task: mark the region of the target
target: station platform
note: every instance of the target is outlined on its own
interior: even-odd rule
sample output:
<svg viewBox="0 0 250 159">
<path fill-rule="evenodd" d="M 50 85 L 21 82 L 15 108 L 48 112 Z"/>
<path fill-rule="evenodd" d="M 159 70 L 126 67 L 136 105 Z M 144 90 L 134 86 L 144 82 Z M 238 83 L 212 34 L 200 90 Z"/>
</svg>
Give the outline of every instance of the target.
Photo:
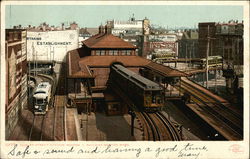
<svg viewBox="0 0 250 159">
<path fill-rule="evenodd" d="M 140 125 L 139 120 L 135 119 L 134 134 L 134 136 L 131 136 L 131 126 L 130 128 L 131 119 L 130 115 L 116 116 L 107 116 L 103 113 L 96 113 L 84 114 L 82 113 L 81 115 L 77 114 L 74 115 L 78 116 L 74 118 L 78 120 L 76 120 L 76 124 L 78 140 L 87 141 L 138 141 L 143 140 L 142 127 L 140 127 Z"/>
</svg>

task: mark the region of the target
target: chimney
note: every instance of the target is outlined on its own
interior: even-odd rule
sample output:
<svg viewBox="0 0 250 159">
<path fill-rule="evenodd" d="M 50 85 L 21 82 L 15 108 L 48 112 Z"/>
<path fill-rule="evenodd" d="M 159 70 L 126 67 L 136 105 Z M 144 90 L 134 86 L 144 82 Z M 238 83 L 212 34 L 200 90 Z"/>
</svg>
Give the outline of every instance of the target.
<svg viewBox="0 0 250 159">
<path fill-rule="evenodd" d="M 109 25 L 105 25 L 105 34 L 111 34 L 111 27 Z"/>
<path fill-rule="evenodd" d="M 62 30 L 65 30 L 64 23 L 62 23 Z"/>
<path fill-rule="evenodd" d="M 102 33 L 104 33 L 104 29 L 102 25 L 102 23 L 99 27 L 99 31 L 100 35 Z"/>
</svg>

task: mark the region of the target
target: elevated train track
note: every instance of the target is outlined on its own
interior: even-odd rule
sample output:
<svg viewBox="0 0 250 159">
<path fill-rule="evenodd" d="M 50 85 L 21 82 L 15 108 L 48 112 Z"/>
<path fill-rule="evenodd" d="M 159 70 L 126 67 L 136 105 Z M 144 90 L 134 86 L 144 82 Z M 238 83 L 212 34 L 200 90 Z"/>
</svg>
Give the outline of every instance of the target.
<svg viewBox="0 0 250 159">
<path fill-rule="evenodd" d="M 222 98 L 216 95 L 209 91 L 205 88 L 191 81 L 186 78 L 181 78 L 179 90 L 184 93 L 184 96 L 189 103 L 187 106 L 200 116 L 218 132 L 224 137 L 229 140 L 238 140 L 243 138 L 243 115 L 239 112 L 232 108 L 228 102 Z"/>
<path fill-rule="evenodd" d="M 178 130 L 172 122 L 166 118 L 166 117 L 162 112 L 158 112 L 152 113 L 140 112 L 142 113 L 137 113 L 138 117 L 140 118 L 143 123 L 144 127 L 144 139 L 150 141 L 181 141 L 182 139 L 180 132 Z"/>
</svg>

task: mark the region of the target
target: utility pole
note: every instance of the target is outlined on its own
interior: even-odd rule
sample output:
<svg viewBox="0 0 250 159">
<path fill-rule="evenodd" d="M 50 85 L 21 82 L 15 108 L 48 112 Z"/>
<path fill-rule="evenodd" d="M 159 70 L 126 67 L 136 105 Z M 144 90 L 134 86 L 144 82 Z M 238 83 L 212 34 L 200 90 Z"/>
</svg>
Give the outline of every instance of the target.
<svg viewBox="0 0 250 159">
<path fill-rule="evenodd" d="M 209 28 L 209 24 L 208 27 L 208 31 L 207 44 L 206 60 L 206 88 L 208 88 L 208 61 L 209 53 L 210 41 Z"/>
<path fill-rule="evenodd" d="M 187 42 L 186 44 L 185 47 L 186 45 L 185 50 L 186 48 L 185 55 L 185 64 L 186 62 L 185 71 L 187 67 Z"/>
<path fill-rule="evenodd" d="M 217 68 L 218 64 L 217 66 L 218 61 L 217 57 L 215 58 L 216 62 L 215 75 L 215 92 L 217 92 Z"/>
</svg>

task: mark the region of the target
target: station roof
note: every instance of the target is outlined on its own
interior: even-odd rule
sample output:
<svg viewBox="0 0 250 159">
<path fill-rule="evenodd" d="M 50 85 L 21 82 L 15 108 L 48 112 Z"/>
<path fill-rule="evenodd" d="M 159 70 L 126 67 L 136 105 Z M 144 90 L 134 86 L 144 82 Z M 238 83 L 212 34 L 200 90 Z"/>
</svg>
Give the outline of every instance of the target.
<svg viewBox="0 0 250 159">
<path fill-rule="evenodd" d="M 145 66 L 145 67 L 154 71 L 166 77 L 174 77 L 187 76 L 189 75 L 183 72 L 164 65 L 153 62 L 150 62 L 150 63 Z"/>
<path fill-rule="evenodd" d="M 76 50 L 69 51 L 69 53 L 67 55 L 68 71 L 68 76 L 72 78 L 93 78 L 93 76 L 91 72 L 90 72 L 88 67 L 86 66 L 88 65 L 84 65 L 80 66 L 79 63 L 80 57 L 79 52 L 80 54 L 80 49 L 74 49 Z"/>
<path fill-rule="evenodd" d="M 82 41 L 83 44 L 89 48 L 95 49 L 104 48 L 109 48 L 130 49 L 136 49 L 137 47 L 132 44 L 121 39 L 111 34 L 101 33 L 96 35 L 95 35 L 84 41 Z"/>
<path fill-rule="evenodd" d="M 161 75 L 166 76 L 187 76 L 187 74 L 163 65 L 152 62 L 151 61 L 139 56 L 120 56 L 122 55 L 116 56 L 95 56 L 97 55 L 91 56 L 84 56 L 86 49 L 78 48 L 79 49 L 72 50 L 68 52 L 67 57 L 68 69 L 67 73 L 69 78 L 94 78 L 94 76 L 89 68 L 98 67 L 110 67 L 111 64 L 116 63 L 120 63 L 126 67 L 146 67 L 160 73 Z M 123 40 L 111 34 L 104 33 L 100 33 L 91 37 L 83 42 L 85 46 L 91 49 L 115 48 L 120 49 L 136 49 L 136 47 L 130 43 Z"/>
<path fill-rule="evenodd" d="M 158 73 L 162 75 L 162 76 L 171 77 L 188 76 L 188 74 L 161 64 L 156 63 L 146 59 L 139 56 L 87 56 L 80 58 L 79 52 L 80 54 L 81 49 L 76 49 L 71 51 L 70 51 L 67 56 L 67 63 L 69 64 L 68 69 L 68 77 L 73 78 L 94 78 L 94 77 L 90 70 L 91 67 L 108 67 L 113 63 L 120 63 L 124 65 L 126 67 L 144 67 L 153 70 Z"/>
</svg>

